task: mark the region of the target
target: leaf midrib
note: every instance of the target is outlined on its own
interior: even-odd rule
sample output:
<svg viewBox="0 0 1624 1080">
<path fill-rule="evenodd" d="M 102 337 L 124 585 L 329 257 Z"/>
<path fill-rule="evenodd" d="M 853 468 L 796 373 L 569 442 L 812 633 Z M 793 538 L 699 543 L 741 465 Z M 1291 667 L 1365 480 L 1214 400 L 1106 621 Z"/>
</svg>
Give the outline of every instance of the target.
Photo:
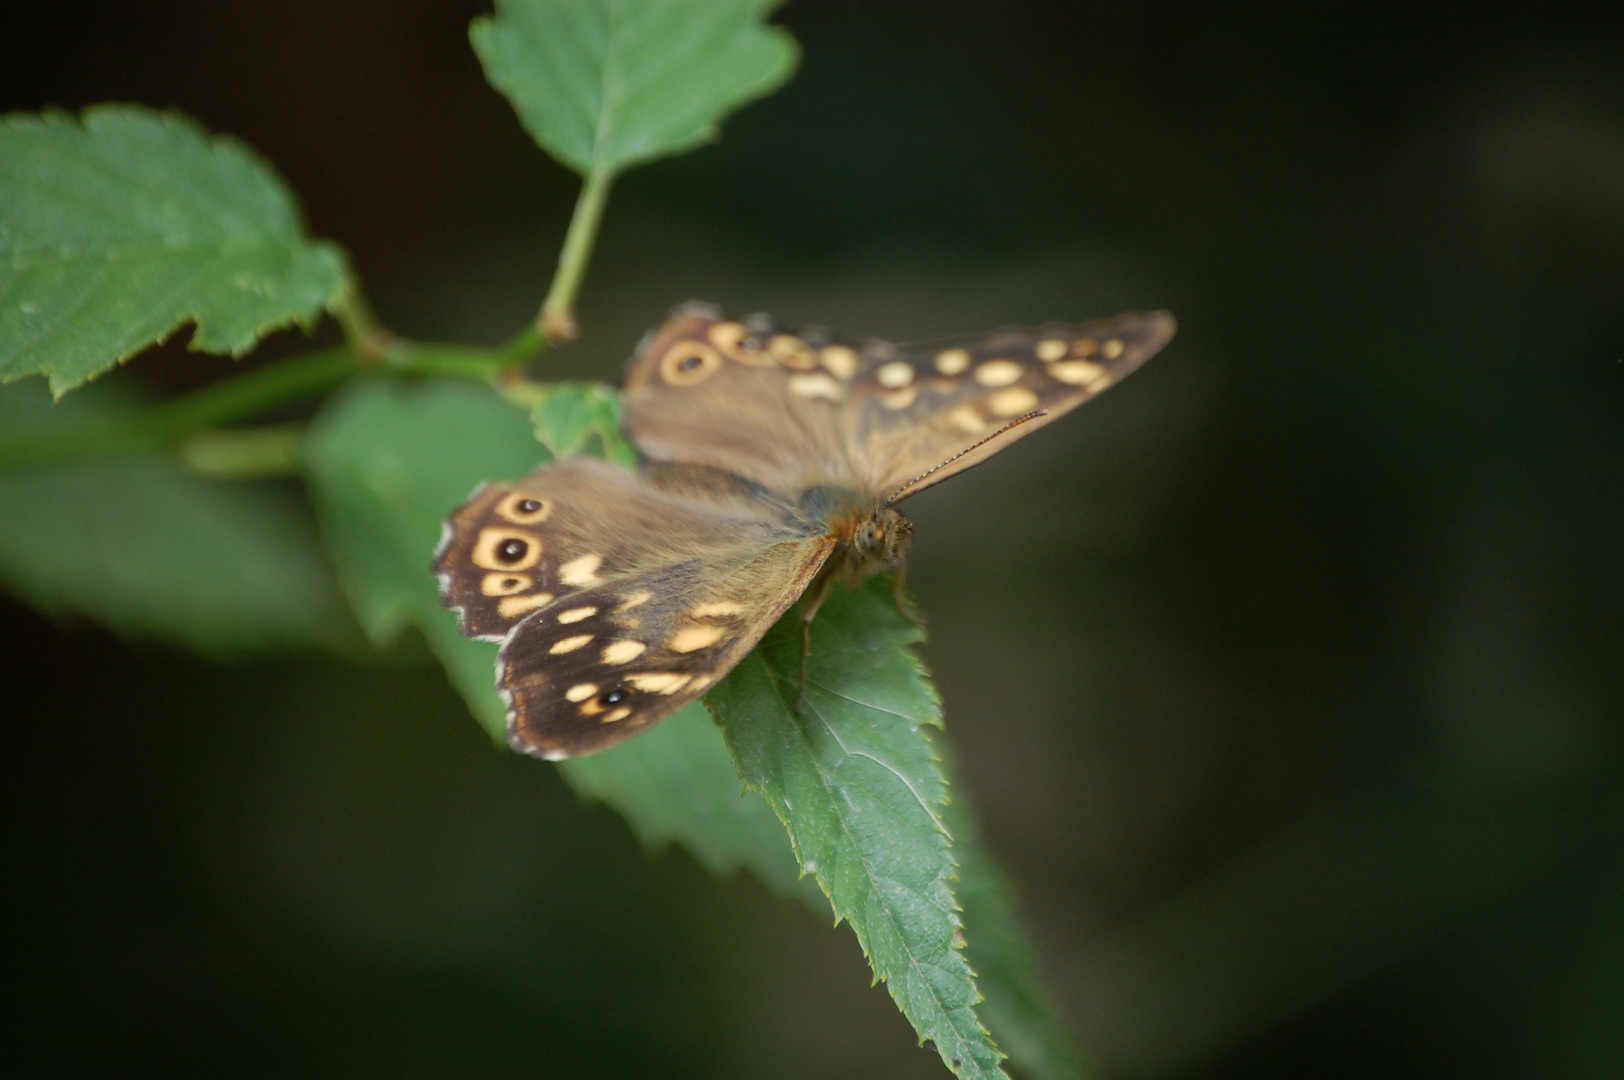
<svg viewBox="0 0 1624 1080">
<path fill-rule="evenodd" d="M 932 981 L 924 971 L 925 963 L 914 951 L 906 933 L 902 929 L 884 892 L 878 888 L 879 874 L 863 850 L 862 846 L 851 832 L 847 817 L 836 809 L 835 816 L 839 822 L 841 830 L 852 850 L 858 853 L 859 862 L 870 885 L 870 891 L 877 898 L 886 918 L 902 948 L 915 975 L 925 983 L 930 1000 L 935 1004 L 944 1024 L 965 1047 L 964 1056 L 971 1057 L 967 1048 L 973 1040 L 951 1019 L 953 1011 L 940 996 Z M 831 806 L 837 805 L 832 777 L 815 755 L 808 754 L 809 758 L 820 779 L 823 790 Z M 760 653 L 761 661 L 768 670 L 775 684 L 781 690 L 778 695 L 780 707 L 784 708 L 783 690 L 787 685 L 787 679 L 765 655 Z M 815 708 L 811 710 L 846 756 L 853 756 L 831 726 L 821 711 Z M 841 917 L 852 923 L 854 930 L 858 930 L 858 924 L 851 911 L 839 912 Z M 928 904 L 928 899 L 910 886 L 904 886 Z M 940 825 L 939 820 L 935 814 L 930 812 L 927 805 L 927 813 Z M 913 792 L 913 786 L 904 780 L 905 785 Z M 792 721 L 786 707 L 786 717 Z M 1002 1074 L 1002 1068 L 995 1066 L 998 1072 Z M 986 1041 L 992 1046 L 989 1034 Z M 950 944 L 949 952 L 956 951 Z M 945 913 L 948 918 L 952 919 L 951 913 Z M 885 880 L 896 881 L 889 877 Z M 943 835 L 948 836 L 944 828 Z M 969 970 L 966 964 L 966 976 Z M 920 796 L 914 792 L 916 799 Z M 862 755 L 873 759 L 870 755 Z M 833 694 L 838 697 L 843 695 Z"/>
</svg>

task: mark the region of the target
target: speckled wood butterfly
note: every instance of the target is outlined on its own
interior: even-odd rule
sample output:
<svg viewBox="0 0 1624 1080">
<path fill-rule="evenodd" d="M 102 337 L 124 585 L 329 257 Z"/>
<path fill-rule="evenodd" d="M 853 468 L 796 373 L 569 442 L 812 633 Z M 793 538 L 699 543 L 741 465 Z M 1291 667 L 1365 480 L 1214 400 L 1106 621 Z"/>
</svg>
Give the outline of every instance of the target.
<svg viewBox="0 0 1624 1080">
<path fill-rule="evenodd" d="M 903 568 L 912 527 L 892 504 L 986 458 L 1108 388 L 1158 351 L 1174 333 L 1174 319 L 1162 312 L 910 346 L 842 342 L 822 331 L 784 332 L 765 316 L 732 321 L 709 305 L 689 304 L 646 337 L 633 359 L 624 392 L 624 428 L 646 460 L 636 471 L 597 459 L 569 458 L 549 463 L 515 484 L 485 484 L 449 519 L 435 563 L 446 605 L 458 611 L 469 636 L 501 641 L 496 684 L 508 706 L 510 743 L 523 752 L 554 760 L 599 751 L 638 734 L 701 695 L 733 668 L 810 585 L 813 595 L 803 610 L 803 686 L 807 627 L 830 583 Z"/>
</svg>

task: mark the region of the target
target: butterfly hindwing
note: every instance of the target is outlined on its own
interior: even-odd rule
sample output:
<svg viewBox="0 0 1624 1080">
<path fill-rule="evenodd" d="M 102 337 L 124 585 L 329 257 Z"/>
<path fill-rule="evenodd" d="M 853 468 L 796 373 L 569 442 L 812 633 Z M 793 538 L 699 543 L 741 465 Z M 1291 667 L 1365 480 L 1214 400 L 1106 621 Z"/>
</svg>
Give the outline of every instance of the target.
<svg viewBox="0 0 1624 1080">
<path fill-rule="evenodd" d="M 645 730 L 704 693 L 748 652 L 813 579 L 835 543 L 831 538 L 816 536 L 782 541 L 728 566 L 698 557 L 637 576 L 619 577 L 538 612 L 515 627 L 500 651 L 497 686 L 509 708 L 509 741 L 517 750 L 553 760 L 606 749 Z"/>
</svg>

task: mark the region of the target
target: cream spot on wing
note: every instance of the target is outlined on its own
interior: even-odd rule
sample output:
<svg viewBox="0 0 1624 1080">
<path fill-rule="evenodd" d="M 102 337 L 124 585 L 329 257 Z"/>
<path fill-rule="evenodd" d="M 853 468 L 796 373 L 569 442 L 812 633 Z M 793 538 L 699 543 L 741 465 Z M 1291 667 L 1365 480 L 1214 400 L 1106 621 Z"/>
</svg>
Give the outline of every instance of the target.
<svg viewBox="0 0 1624 1080">
<path fill-rule="evenodd" d="M 1005 386 L 1015 382 L 1021 378 L 1023 370 L 1020 364 L 1010 360 L 1001 359 L 981 363 L 975 370 L 974 375 L 977 381 L 986 387 L 996 387 Z"/>
<path fill-rule="evenodd" d="M 939 353 L 935 358 L 935 367 L 941 374 L 951 376 L 961 373 L 969 366 L 970 358 L 968 352 L 962 349 L 950 349 Z"/>
<path fill-rule="evenodd" d="M 1048 362 L 1055 361 L 1065 356 L 1068 350 L 1068 344 L 1062 339 L 1047 339 L 1038 343 L 1036 347 L 1036 354 L 1041 361 Z"/>
<path fill-rule="evenodd" d="M 486 596 L 507 596 L 529 589 L 534 583 L 532 578 L 528 575 L 494 572 L 485 575 L 481 582 L 481 593 Z"/>
<path fill-rule="evenodd" d="M 623 612 L 639 605 L 652 598 L 653 593 L 646 590 L 637 590 L 625 595 L 617 611 Z"/>
<path fill-rule="evenodd" d="M 710 646 L 721 639 L 727 632 L 724 627 L 699 625 L 687 627 L 674 633 L 666 642 L 667 647 L 678 652 L 690 652 Z"/>
<path fill-rule="evenodd" d="M 602 657 L 604 662 L 610 664 L 620 664 L 628 662 L 642 654 L 648 648 L 644 642 L 633 640 L 623 640 L 612 643 L 603 650 Z"/>
<path fill-rule="evenodd" d="M 566 624 L 577 622 L 596 614 L 598 608 L 590 606 L 563 611 L 557 615 L 557 622 Z"/>
<path fill-rule="evenodd" d="M 784 366 L 803 371 L 810 370 L 817 366 L 818 359 L 817 354 L 804 342 L 790 334 L 777 334 L 770 340 L 769 349 L 772 355 Z"/>
<path fill-rule="evenodd" d="M 918 386 L 908 386 L 881 395 L 880 400 L 887 409 L 894 411 L 904 409 L 913 404 L 918 395 Z"/>
<path fill-rule="evenodd" d="M 560 581 L 567 585 L 581 587 L 589 586 L 597 583 L 596 573 L 603 561 L 602 556 L 597 554 L 585 554 L 560 565 L 558 573 Z"/>
<path fill-rule="evenodd" d="M 596 683 L 583 683 L 574 686 L 565 692 L 565 696 L 569 701 L 577 703 L 581 702 L 596 695 L 599 689 Z"/>
<path fill-rule="evenodd" d="M 1105 342 L 1102 351 L 1106 359 L 1115 359 L 1123 353 L 1125 347 L 1123 341 L 1120 339 L 1113 338 Z"/>
<path fill-rule="evenodd" d="M 708 332 L 709 339 L 727 357 L 743 364 L 760 367 L 773 365 L 773 358 L 758 335 L 752 333 L 739 322 L 730 321 L 713 325 Z"/>
<path fill-rule="evenodd" d="M 627 681 L 644 692 L 650 693 L 673 694 L 691 681 L 692 675 L 673 672 L 652 672 L 627 676 Z"/>
<path fill-rule="evenodd" d="M 895 361 L 883 365 L 876 370 L 875 376 L 880 385 L 888 389 L 895 389 L 909 385 L 913 380 L 915 374 L 912 365 L 902 361 Z"/>
<path fill-rule="evenodd" d="M 1049 373 L 1060 381 L 1075 385 L 1087 385 L 1092 389 L 1103 389 L 1110 379 L 1109 372 L 1101 365 L 1087 360 L 1073 360 L 1056 364 L 1049 368 Z M 1097 381 L 1103 385 L 1094 386 Z"/>
<path fill-rule="evenodd" d="M 985 427 L 985 421 L 972 406 L 965 404 L 958 407 L 948 414 L 948 420 L 969 435 L 979 435 Z"/>
<path fill-rule="evenodd" d="M 820 352 L 820 358 L 823 366 L 837 377 L 843 380 L 848 379 L 855 373 L 859 365 L 859 359 L 855 351 L 849 347 L 836 345 L 823 348 Z"/>
<path fill-rule="evenodd" d="M 605 723 L 609 723 L 621 721 L 631 715 L 632 711 L 630 707 L 622 706 L 604 716 L 601 722 Z"/>
<path fill-rule="evenodd" d="M 823 397 L 833 401 L 842 401 L 844 394 L 842 386 L 832 377 L 821 372 L 792 375 L 788 381 L 789 391 L 803 397 Z"/>
<path fill-rule="evenodd" d="M 503 598 L 498 605 L 498 613 L 505 618 L 513 618 L 544 606 L 554 599 L 553 595 L 545 592 L 526 596 L 511 596 Z"/>
<path fill-rule="evenodd" d="M 586 634 L 565 638 L 557 642 L 550 648 L 549 652 L 554 655 L 566 653 L 579 649 L 593 640 L 593 635 Z"/>
<path fill-rule="evenodd" d="M 624 629 L 638 629 L 641 625 L 641 619 L 634 617 L 619 617 L 614 620 L 616 625 Z"/>
<path fill-rule="evenodd" d="M 689 615 L 696 618 L 721 617 L 737 615 L 743 612 L 744 608 L 740 603 L 733 601 L 714 601 L 700 604 L 690 609 Z"/>
<path fill-rule="evenodd" d="M 1038 404 L 1039 398 L 1030 388 L 1017 386 L 1001 390 L 988 397 L 988 407 L 993 414 L 1003 417 L 1009 417 L 1030 411 Z"/>
</svg>

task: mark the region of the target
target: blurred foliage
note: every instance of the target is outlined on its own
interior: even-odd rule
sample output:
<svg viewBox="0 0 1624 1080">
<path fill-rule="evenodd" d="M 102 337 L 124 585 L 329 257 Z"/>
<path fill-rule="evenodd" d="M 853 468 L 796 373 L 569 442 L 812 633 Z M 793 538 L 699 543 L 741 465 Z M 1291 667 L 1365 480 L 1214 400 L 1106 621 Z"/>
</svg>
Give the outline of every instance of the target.
<svg viewBox="0 0 1624 1080">
<path fill-rule="evenodd" d="M 237 658 L 265 649 L 339 649 L 353 653 L 362 646 L 319 545 L 310 515 L 295 493 L 279 485 L 222 482 L 198 476 L 160 453 L 0 473 L 0 576 L 11 590 L 46 613 L 90 618 L 134 639 L 155 639 L 192 648 L 213 658 Z M 53 407 L 40 381 L 0 388 L 0 424 L 10 433 L 55 428 L 126 413 L 138 406 L 116 390 L 84 392 Z"/>
</svg>

